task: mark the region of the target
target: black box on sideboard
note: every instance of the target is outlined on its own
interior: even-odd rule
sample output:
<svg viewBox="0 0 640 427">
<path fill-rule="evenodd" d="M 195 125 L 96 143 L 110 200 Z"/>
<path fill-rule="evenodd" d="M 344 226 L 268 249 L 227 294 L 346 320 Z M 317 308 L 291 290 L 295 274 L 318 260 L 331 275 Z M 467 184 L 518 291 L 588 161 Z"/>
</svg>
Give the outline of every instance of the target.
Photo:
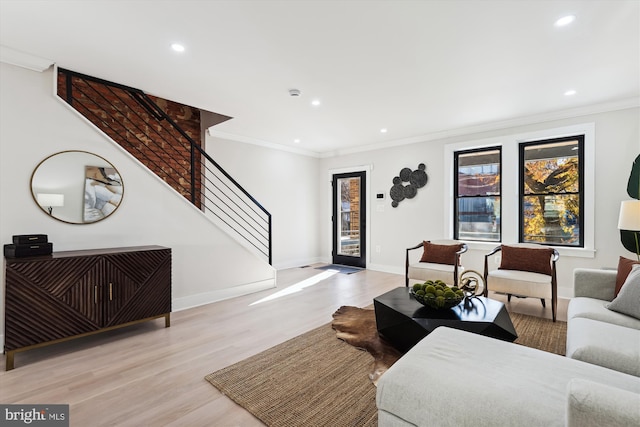
<svg viewBox="0 0 640 427">
<path fill-rule="evenodd" d="M 46 255 L 52 255 L 52 243 L 39 243 L 37 244 L 8 244 L 4 245 L 4 256 L 7 258 L 13 258 L 28 257 Z"/>
<path fill-rule="evenodd" d="M 13 235 L 12 240 L 13 240 L 13 244 L 17 245 L 24 244 L 33 244 L 48 243 L 48 235 L 44 234 L 29 234 L 27 235 Z"/>
</svg>

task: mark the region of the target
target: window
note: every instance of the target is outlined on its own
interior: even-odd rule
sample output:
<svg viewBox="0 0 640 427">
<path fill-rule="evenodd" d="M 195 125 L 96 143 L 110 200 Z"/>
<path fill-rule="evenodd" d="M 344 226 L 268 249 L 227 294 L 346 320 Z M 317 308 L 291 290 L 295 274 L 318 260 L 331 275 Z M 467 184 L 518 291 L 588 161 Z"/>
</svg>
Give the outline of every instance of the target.
<svg viewBox="0 0 640 427">
<path fill-rule="evenodd" d="M 520 241 L 573 247 L 584 247 L 584 214 L 584 184 L 583 169 L 584 135 L 576 136 L 524 143 L 520 144 L 520 221 Z"/>
<path fill-rule="evenodd" d="M 507 244 L 518 242 L 533 242 L 551 245 L 557 248 L 561 255 L 590 258 L 594 258 L 595 203 L 595 123 L 579 123 L 572 125 L 534 130 L 521 133 L 506 133 L 493 137 L 455 142 L 445 145 L 444 153 L 443 207 L 445 218 L 446 235 L 467 241 L 471 249 L 490 250 L 498 241 Z M 534 195 L 531 189 L 525 194 L 523 181 L 524 146 L 531 147 L 527 152 L 533 162 L 533 148 L 544 148 L 544 143 L 569 143 L 570 156 L 578 156 L 579 183 L 575 187 L 575 191 L 548 191 L 548 193 L 558 193 L 555 200 L 550 197 L 547 215 L 554 214 L 551 204 L 559 204 L 560 199 L 573 197 L 572 203 L 579 205 L 578 210 L 571 206 L 561 217 L 566 228 L 572 227 L 571 236 L 565 231 L 561 242 L 546 235 L 533 239 L 533 233 L 528 231 L 525 237 L 524 216 L 524 198 Z M 465 224 L 466 218 L 460 218 L 458 214 L 465 210 L 459 204 L 473 193 L 466 195 L 458 190 L 459 168 L 467 166 L 466 161 L 473 163 L 473 156 L 464 156 L 471 154 L 480 154 L 494 150 L 499 151 L 498 159 L 475 164 L 499 164 L 499 186 L 494 194 L 485 194 L 485 199 L 489 200 L 493 197 L 496 219 L 496 235 L 490 240 L 477 239 L 471 224 Z M 479 206 L 473 206 L 466 211 L 473 211 Z M 532 211 L 528 218 L 535 218 Z M 526 207 L 533 206 L 529 200 Z M 556 194 L 544 194 L 550 196 L 556 196 Z M 540 213 L 544 221 L 544 213 Z"/>
<path fill-rule="evenodd" d="M 454 239 L 485 241 L 501 241 L 501 147 L 493 147 L 492 148 L 454 152 L 454 159 Z"/>
</svg>

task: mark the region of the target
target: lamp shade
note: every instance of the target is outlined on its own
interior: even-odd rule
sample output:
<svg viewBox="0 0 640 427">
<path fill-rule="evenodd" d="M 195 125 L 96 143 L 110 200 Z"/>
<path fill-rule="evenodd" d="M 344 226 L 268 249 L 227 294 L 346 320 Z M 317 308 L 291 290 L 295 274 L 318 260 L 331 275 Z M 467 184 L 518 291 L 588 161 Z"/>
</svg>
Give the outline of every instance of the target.
<svg viewBox="0 0 640 427">
<path fill-rule="evenodd" d="M 621 202 L 620 212 L 619 216 L 618 229 L 623 230 L 636 231 L 640 231 L 640 200 L 629 200 Z"/>
<path fill-rule="evenodd" d="M 59 207 L 64 206 L 64 194 L 42 193 L 37 193 L 37 201 L 39 205 L 47 207 Z"/>
</svg>

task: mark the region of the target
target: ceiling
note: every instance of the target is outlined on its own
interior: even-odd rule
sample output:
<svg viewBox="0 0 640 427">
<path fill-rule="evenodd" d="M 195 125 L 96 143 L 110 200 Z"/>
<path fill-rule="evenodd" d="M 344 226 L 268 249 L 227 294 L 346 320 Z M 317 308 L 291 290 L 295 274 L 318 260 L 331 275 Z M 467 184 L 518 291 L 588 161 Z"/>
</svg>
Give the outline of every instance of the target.
<svg viewBox="0 0 640 427">
<path fill-rule="evenodd" d="M 249 0 L 243 1 L 169 0 L 143 1 L 0 0 L 0 45 L 52 61 L 65 68 L 144 90 L 148 93 L 234 118 L 212 128 L 215 134 L 239 141 L 274 144 L 313 155 L 324 155 L 415 140 L 453 130 L 480 128 L 493 123 L 628 100 L 637 104 L 640 93 L 640 1 L 487 0 L 483 1 L 323 0 Z M 554 27 L 555 20 L 570 13 L 577 19 L 567 27 Z M 181 54 L 169 48 L 175 41 L 186 46 Z M 292 88 L 301 90 L 299 98 L 288 95 Z M 572 97 L 564 94 L 570 89 L 577 91 Z M 310 105 L 313 99 L 321 100 L 318 106 Z"/>
</svg>

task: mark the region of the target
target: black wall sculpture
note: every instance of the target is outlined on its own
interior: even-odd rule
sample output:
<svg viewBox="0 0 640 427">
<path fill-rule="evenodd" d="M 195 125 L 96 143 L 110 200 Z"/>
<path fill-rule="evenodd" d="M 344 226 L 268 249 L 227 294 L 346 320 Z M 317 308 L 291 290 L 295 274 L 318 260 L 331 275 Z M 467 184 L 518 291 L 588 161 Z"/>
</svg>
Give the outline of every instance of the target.
<svg viewBox="0 0 640 427">
<path fill-rule="evenodd" d="M 397 207 L 400 201 L 404 200 L 405 198 L 410 199 L 416 196 L 418 189 L 424 187 L 428 181 L 428 177 L 425 171 L 426 167 L 425 163 L 421 163 L 416 170 L 413 171 L 409 168 L 404 168 L 400 171 L 399 176 L 393 177 L 393 185 L 390 190 L 390 196 L 392 200 L 392 207 Z M 410 184 L 403 185 L 406 181 Z"/>
</svg>

